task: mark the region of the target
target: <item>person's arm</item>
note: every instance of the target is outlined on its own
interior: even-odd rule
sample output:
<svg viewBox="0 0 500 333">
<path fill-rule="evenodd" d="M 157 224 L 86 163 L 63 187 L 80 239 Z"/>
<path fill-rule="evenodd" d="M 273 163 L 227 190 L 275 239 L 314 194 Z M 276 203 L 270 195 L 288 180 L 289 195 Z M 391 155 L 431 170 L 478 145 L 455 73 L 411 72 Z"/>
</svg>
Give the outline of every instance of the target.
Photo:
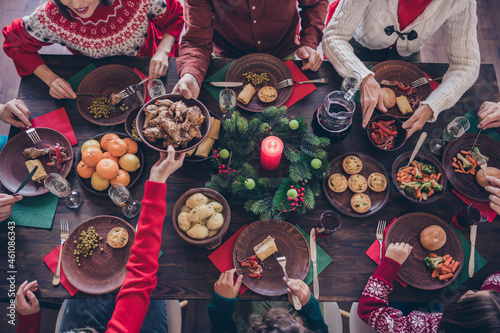
<svg viewBox="0 0 500 333">
<path fill-rule="evenodd" d="M 18 320 L 17 333 L 40 333 L 41 313 L 39 303 L 34 293 L 37 289 L 37 282 L 36 280 L 29 283 L 25 281 L 21 284 L 16 294 L 15 303 L 15 308 L 18 313 Z M 25 300 L 27 296 L 29 301 Z"/>
<path fill-rule="evenodd" d="M 5 220 L 11 215 L 13 207 L 15 203 L 16 202 L 22 200 L 23 197 L 19 195 L 14 196 L 4 193 L 0 193 L 0 222 L 1 222 Z"/>
<path fill-rule="evenodd" d="M 499 214 L 500 214 L 500 178 L 495 177 L 486 175 L 486 179 L 489 183 L 489 185 L 485 187 L 485 190 L 491 193 L 489 196 L 491 209 L 492 209 Z"/>
<path fill-rule="evenodd" d="M 219 278 L 215 283 L 211 301 L 207 307 L 207 311 L 211 322 L 211 333 L 236 333 L 237 329 L 233 317 L 235 305 L 238 293 L 242 283 L 243 276 L 240 274 L 234 284 L 234 275 L 237 270 L 233 268 L 222 273 Z"/>
<path fill-rule="evenodd" d="M 6 123 L 14 126 L 19 128 L 31 126 L 30 117 L 31 113 L 24 102 L 20 100 L 15 99 L 10 101 L 5 104 L 0 104 L 0 120 Z"/>
<path fill-rule="evenodd" d="M 500 271 L 489 276 L 484 282 L 481 288 L 481 290 L 492 290 L 500 292 Z"/>
<path fill-rule="evenodd" d="M 484 130 L 490 128 L 500 127 L 500 102 L 496 103 L 487 101 L 483 103 L 478 111 L 477 115 L 479 120 L 478 128 Z"/>
<path fill-rule="evenodd" d="M 309 300 L 306 305 L 302 307 L 303 308 L 297 312 L 302 317 L 307 320 L 307 328 L 315 332 L 319 332 L 328 333 L 328 327 L 325 322 L 322 314 L 320 309 L 318 300 L 312 295 L 311 295 Z"/>
</svg>

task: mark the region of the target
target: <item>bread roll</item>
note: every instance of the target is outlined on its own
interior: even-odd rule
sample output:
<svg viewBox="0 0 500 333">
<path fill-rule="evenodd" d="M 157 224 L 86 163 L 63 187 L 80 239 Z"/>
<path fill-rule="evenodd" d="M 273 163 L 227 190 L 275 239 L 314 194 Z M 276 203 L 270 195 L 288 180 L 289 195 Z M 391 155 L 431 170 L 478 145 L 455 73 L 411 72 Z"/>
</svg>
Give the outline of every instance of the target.
<svg viewBox="0 0 500 333">
<path fill-rule="evenodd" d="M 197 148 L 195 155 L 196 156 L 202 158 L 207 158 L 210 153 L 213 146 L 215 142 L 214 140 L 210 138 L 206 138 Z"/>
<path fill-rule="evenodd" d="M 422 246 L 426 249 L 430 251 L 435 251 L 441 248 L 446 242 L 447 238 L 446 233 L 443 228 L 437 225 L 431 225 L 426 228 L 422 231 L 420 235 L 420 239 Z"/>
<path fill-rule="evenodd" d="M 476 180 L 478 184 L 484 188 L 485 187 L 489 185 L 488 181 L 485 179 L 484 172 L 481 168 L 476 174 Z M 487 167 L 486 172 L 487 176 L 492 176 L 498 178 L 500 178 L 500 169 L 499 169 L 492 167 Z"/>
<path fill-rule="evenodd" d="M 218 140 L 219 136 L 220 129 L 221 123 L 219 120 L 213 117 L 211 117 L 211 126 L 209 131 L 207 135 L 207 138 L 210 138 L 214 140 Z"/>
<path fill-rule="evenodd" d="M 381 89 L 383 96 L 384 106 L 388 109 L 394 107 L 396 103 L 396 96 L 393 90 L 392 90 L 389 88 L 385 87 Z"/>
<path fill-rule="evenodd" d="M 239 94 L 236 99 L 245 105 L 248 105 L 255 93 L 256 92 L 254 88 L 251 84 L 246 84 L 243 89 Z"/>
</svg>

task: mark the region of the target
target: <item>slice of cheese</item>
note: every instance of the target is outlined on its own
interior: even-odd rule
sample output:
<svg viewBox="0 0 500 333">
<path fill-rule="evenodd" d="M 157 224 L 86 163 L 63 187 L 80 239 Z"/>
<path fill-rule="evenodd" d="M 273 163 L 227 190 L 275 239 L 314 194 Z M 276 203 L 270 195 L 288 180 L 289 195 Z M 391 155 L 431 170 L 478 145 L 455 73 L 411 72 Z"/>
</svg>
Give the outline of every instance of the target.
<svg viewBox="0 0 500 333">
<path fill-rule="evenodd" d="M 267 258 L 274 253 L 278 251 L 274 240 L 275 239 L 270 236 L 269 236 L 257 245 L 253 249 L 260 261 L 264 261 Z"/>
<path fill-rule="evenodd" d="M 406 96 L 403 95 L 396 98 L 396 102 L 399 109 L 402 114 L 405 115 L 413 113 L 413 109 L 412 109 Z"/>
<path fill-rule="evenodd" d="M 34 175 L 33 174 L 32 179 L 33 181 L 37 181 L 39 182 L 47 177 L 47 174 L 44 168 L 42 163 L 37 159 L 33 160 L 28 160 L 25 162 L 26 166 L 30 173 L 37 165 L 39 167 L 38 168 Z"/>
</svg>

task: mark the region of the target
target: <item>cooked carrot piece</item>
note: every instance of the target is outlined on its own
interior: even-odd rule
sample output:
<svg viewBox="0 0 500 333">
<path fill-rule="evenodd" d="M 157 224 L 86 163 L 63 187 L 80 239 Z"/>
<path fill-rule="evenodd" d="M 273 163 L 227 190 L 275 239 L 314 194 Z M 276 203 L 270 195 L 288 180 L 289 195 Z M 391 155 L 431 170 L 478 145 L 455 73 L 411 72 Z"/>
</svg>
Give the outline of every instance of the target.
<svg viewBox="0 0 500 333">
<path fill-rule="evenodd" d="M 437 269 L 434 269 L 432 273 L 431 278 L 433 278 L 433 279 L 437 277 L 438 271 Z"/>
<path fill-rule="evenodd" d="M 450 255 L 445 261 L 444 266 L 448 266 L 452 260 L 453 259 Z"/>
<path fill-rule="evenodd" d="M 447 273 L 449 274 L 441 275 L 439 276 L 439 280 L 444 280 L 452 277 L 454 275 L 451 273 Z"/>
<path fill-rule="evenodd" d="M 452 269 L 452 273 L 456 273 L 455 272 L 457 269 L 459 265 L 459 263 L 460 262 L 456 261 L 453 266 Z"/>
<path fill-rule="evenodd" d="M 430 252 L 429 257 L 433 258 L 437 258 L 437 255 L 435 253 L 431 253 Z"/>
<path fill-rule="evenodd" d="M 450 256 L 451 255 L 447 254 L 443 256 L 443 260 L 449 259 L 447 258 L 450 257 Z"/>
</svg>

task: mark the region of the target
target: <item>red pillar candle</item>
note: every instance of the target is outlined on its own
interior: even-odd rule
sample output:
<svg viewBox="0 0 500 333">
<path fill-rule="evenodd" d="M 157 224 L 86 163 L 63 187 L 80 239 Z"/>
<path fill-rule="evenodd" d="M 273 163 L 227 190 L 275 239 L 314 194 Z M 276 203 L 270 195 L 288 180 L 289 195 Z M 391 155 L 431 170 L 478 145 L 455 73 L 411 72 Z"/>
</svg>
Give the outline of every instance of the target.
<svg viewBox="0 0 500 333">
<path fill-rule="evenodd" d="M 268 171 L 272 171 L 276 170 L 279 166 L 282 154 L 283 148 L 283 143 L 278 137 L 272 136 L 267 136 L 263 141 L 261 147 L 261 158 L 260 160 L 262 168 Z"/>
</svg>

